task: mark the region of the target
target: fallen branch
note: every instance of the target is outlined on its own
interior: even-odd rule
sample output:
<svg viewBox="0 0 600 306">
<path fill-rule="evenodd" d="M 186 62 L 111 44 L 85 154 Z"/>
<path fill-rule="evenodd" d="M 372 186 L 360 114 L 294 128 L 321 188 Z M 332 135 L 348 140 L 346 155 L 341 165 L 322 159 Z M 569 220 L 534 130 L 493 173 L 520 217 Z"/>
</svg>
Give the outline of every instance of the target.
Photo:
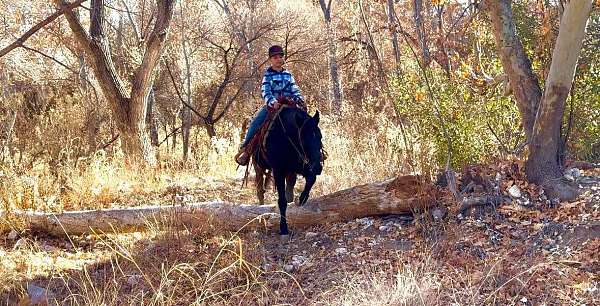
<svg viewBox="0 0 600 306">
<path fill-rule="evenodd" d="M 572 161 L 567 163 L 569 168 L 577 168 L 581 170 L 590 170 L 598 168 L 600 168 L 600 162 L 599 164 L 595 164 L 590 162 L 584 161 Z"/>
<path fill-rule="evenodd" d="M 210 202 L 168 206 L 156 206 L 88 211 L 71 211 L 58 214 L 24 211 L 17 211 L 10 213 L 0 212 L 0 220 L 6 220 L 11 216 L 23 221 L 26 227 L 33 230 L 61 236 L 66 234 L 78 235 L 96 232 L 132 231 L 143 230 L 150 224 L 167 220 L 172 225 L 189 227 L 210 225 L 218 229 L 235 231 L 250 223 L 246 228 L 255 228 L 263 226 L 273 227 L 278 225 L 278 208 L 274 205 L 255 205 L 220 202 Z M 404 176 L 386 181 L 358 186 L 313 199 L 302 207 L 290 206 L 287 212 L 288 222 L 295 228 L 345 221 L 367 216 L 411 213 L 434 205 L 439 191 L 429 184 L 423 184 L 418 176 Z M 251 222 L 258 218 L 264 222 Z"/>
<path fill-rule="evenodd" d="M 466 211 L 474 207 L 492 205 L 495 207 L 506 202 L 508 202 L 508 198 L 503 196 L 485 195 L 487 196 L 480 196 L 468 198 L 463 198 L 461 206 L 458 210 L 457 214 L 464 216 Z"/>
</svg>

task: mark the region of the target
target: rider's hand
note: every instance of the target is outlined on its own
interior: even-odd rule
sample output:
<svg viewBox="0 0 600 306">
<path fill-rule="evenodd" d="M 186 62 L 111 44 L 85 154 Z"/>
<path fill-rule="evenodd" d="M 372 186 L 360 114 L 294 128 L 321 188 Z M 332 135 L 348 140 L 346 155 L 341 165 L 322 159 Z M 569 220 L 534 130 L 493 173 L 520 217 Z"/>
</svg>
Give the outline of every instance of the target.
<svg viewBox="0 0 600 306">
<path fill-rule="evenodd" d="M 277 110 L 281 105 L 281 103 L 277 101 L 273 104 L 273 109 Z"/>
</svg>

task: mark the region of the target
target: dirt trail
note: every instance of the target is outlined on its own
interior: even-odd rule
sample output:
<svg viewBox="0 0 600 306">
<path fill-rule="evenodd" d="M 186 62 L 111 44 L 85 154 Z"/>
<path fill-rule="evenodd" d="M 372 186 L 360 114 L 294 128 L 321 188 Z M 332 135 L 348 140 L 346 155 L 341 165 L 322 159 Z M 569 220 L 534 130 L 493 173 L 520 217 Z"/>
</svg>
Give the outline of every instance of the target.
<svg viewBox="0 0 600 306">
<path fill-rule="evenodd" d="M 546 203 L 516 201 L 476 217 L 458 219 L 451 213 L 439 221 L 427 213 L 414 216 L 391 216 L 359 219 L 349 222 L 312 227 L 294 234 L 290 242 L 283 242 L 270 230 L 245 233 L 234 238 L 228 233 L 211 233 L 209 227 L 180 232 L 171 231 L 102 236 L 72 237 L 71 241 L 40 236 L 0 237 L 0 250 L 2 303 L 18 302 L 29 284 L 41 287 L 62 304 L 106 302 L 114 305 L 147 303 L 160 298 L 166 304 L 188 304 L 201 297 L 207 304 L 275 304 L 310 305 L 471 304 L 506 304 L 535 305 L 545 303 L 551 305 L 586 303 L 590 305 L 599 303 L 600 247 L 600 176 L 594 171 L 577 179 L 583 191 L 578 201 L 550 206 Z M 212 190 L 213 195 L 219 192 L 221 186 Z M 223 186 L 239 184 L 223 182 Z M 254 196 L 246 191 L 245 197 Z"/>
</svg>

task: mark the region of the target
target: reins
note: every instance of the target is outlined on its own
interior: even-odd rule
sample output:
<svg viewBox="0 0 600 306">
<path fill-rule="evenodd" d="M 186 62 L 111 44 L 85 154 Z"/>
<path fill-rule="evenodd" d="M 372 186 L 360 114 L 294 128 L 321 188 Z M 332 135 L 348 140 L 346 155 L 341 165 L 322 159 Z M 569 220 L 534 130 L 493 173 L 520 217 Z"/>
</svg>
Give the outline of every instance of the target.
<svg viewBox="0 0 600 306">
<path fill-rule="evenodd" d="M 298 137 L 300 146 L 302 150 L 302 152 L 301 152 L 293 141 L 288 134 L 280 115 L 280 111 L 276 115 L 282 127 L 284 134 L 300 158 L 303 164 L 304 165 L 308 165 L 309 161 L 306 155 L 304 147 L 302 143 L 301 134 L 301 132 L 305 125 L 308 121 L 310 118 L 305 120 L 302 125 L 298 128 Z"/>
</svg>

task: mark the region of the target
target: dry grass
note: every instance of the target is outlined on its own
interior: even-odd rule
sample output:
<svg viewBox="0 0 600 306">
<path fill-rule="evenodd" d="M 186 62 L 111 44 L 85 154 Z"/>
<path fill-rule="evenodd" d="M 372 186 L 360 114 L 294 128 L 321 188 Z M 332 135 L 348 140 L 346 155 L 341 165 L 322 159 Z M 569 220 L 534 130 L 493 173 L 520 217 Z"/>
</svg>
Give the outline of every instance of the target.
<svg viewBox="0 0 600 306">
<path fill-rule="evenodd" d="M 202 129 L 195 138 L 194 148 L 188 161 L 183 163 L 180 156 L 180 146 L 173 151 L 163 145 L 160 151 L 161 167 L 154 169 L 126 165 L 119 151 L 100 151 L 88 158 L 55 169 L 41 159 L 24 173 L 6 165 L 0 171 L 0 199 L 3 209 L 29 209 L 47 211 L 57 211 L 79 209 L 93 209 L 120 206 L 132 206 L 164 201 L 164 195 L 175 193 L 182 194 L 193 189 L 205 189 L 212 184 L 225 192 L 228 186 L 222 186 L 223 182 L 232 178 L 239 179 L 243 176 L 243 169 L 238 169 L 233 159 L 239 144 L 238 139 L 224 138 L 205 139 Z M 391 122 L 382 116 L 349 113 L 338 120 L 324 115 L 321 123 L 324 135 L 324 145 L 329 155 L 323 175 L 319 177 L 314 194 L 323 194 L 356 185 L 379 180 L 395 174 L 420 170 L 410 166 L 404 162 L 406 155 L 401 144 L 400 130 Z M 234 200 L 236 195 L 213 194 L 214 198 Z M 238 135 L 239 131 L 234 130 L 231 134 Z"/>
<path fill-rule="evenodd" d="M 562 282 L 549 287 L 544 300 L 565 296 L 561 301 L 586 302 L 597 288 L 598 281 L 575 269 L 562 269 L 557 261 L 545 257 L 529 258 L 518 264 L 502 250 L 511 250 L 510 240 L 502 246 L 484 245 L 472 249 L 484 248 L 492 255 L 482 260 L 456 246 L 461 237 L 477 237 L 466 225 L 429 223 L 425 220 L 398 233 L 400 237 L 389 237 L 389 242 L 408 238 L 415 244 L 410 251 L 367 249 L 366 264 L 355 264 L 358 258 L 337 256 L 334 251 L 340 242 L 353 252 L 352 245 L 364 237 L 368 241 L 380 238 L 380 233 L 354 232 L 358 237 L 345 236 L 333 225 L 309 229 L 331 238 L 331 244 L 319 246 L 301 237 L 286 247 L 274 241 L 269 232 L 252 232 L 243 234 L 214 232 L 209 226 L 181 231 L 169 228 L 169 222 L 149 223 L 149 231 L 143 233 L 96 235 L 59 239 L 22 233 L 17 222 L 3 222 L 5 230 L 17 229 L 21 238 L 15 247 L 15 240 L 0 238 L 0 303 L 17 304 L 25 295 L 27 283 L 47 287 L 54 304 L 65 305 L 412 305 L 456 305 L 522 303 L 523 297 L 533 297 L 546 280 L 539 276 L 546 274 Z M 198 135 L 190 160 L 184 164 L 176 153 L 161 149 L 161 167 L 156 169 L 144 169 L 125 164 L 117 152 L 101 152 L 72 166 L 64 165 L 55 170 L 41 161 L 24 173 L 4 165 L 0 172 L 0 200 L 4 210 L 19 208 L 51 211 L 207 200 L 228 200 L 234 202 L 255 202 L 252 188 L 241 189 L 242 169 L 236 169 L 233 158 L 239 142 L 233 138 L 204 139 Z M 381 179 L 402 172 L 431 173 L 430 153 L 424 143 L 408 152 L 404 149 L 401 131 L 391 122 L 374 115 L 345 113 L 340 122 L 325 115 L 322 120 L 324 143 L 329 155 L 323 175 L 319 178 L 314 194 L 324 194 L 347 187 Z M 313 260 L 315 268 L 288 273 L 283 270 L 292 255 L 303 254 Z M 579 283 L 568 283 L 577 277 L 583 280 Z"/>
</svg>

